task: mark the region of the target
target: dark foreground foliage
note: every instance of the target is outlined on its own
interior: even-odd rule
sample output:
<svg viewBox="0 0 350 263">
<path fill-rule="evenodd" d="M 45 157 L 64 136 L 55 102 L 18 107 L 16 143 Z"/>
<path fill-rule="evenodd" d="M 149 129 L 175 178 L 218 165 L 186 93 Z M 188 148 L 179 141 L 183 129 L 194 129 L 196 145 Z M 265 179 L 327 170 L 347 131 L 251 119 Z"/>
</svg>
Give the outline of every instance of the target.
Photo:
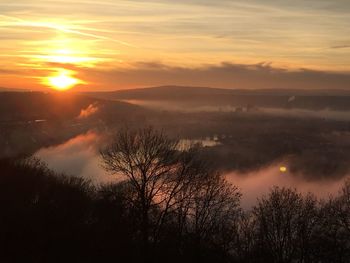
<svg viewBox="0 0 350 263">
<path fill-rule="evenodd" d="M 269 194 L 261 198 L 251 212 L 245 212 L 239 207 L 240 195 L 236 188 L 227 183 L 222 177 L 209 169 L 196 158 L 195 149 L 189 150 L 183 155 L 179 155 L 170 141 L 151 131 L 143 131 L 143 136 L 151 136 L 146 140 L 153 139 L 152 150 L 158 142 L 167 147 L 161 149 L 167 160 L 163 160 L 157 181 L 151 177 L 154 173 L 148 173 L 138 160 L 133 164 L 129 180 L 119 183 L 100 186 L 94 186 L 84 179 L 55 174 L 37 160 L 0 160 L 0 262 L 85 262 L 229 262 L 349 262 L 350 254 L 350 183 L 346 183 L 338 196 L 322 203 L 310 195 L 303 196 L 294 190 L 283 188 L 273 188 Z M 132 156 L 140 149 L 149 156 L 144 141 L 134 140 L 138 135 L 128 134 L 128 140 L 136 143 L 131 145 L 116 145 L 104 152 L 105 157 L 113 157 L 114 153 L 122 154 L 114 147 L 122 147 L 125 153 L 118 158 Z M 148 178 L 138 190 L 138 176 Z M 163 194 L 151 196 L 146 193 L 152 190 Z M 168 176 L 164 178 L 160 176 L 165 170 Z M 111 163 L 129 169 L 121 163 Z"/>
</svg>

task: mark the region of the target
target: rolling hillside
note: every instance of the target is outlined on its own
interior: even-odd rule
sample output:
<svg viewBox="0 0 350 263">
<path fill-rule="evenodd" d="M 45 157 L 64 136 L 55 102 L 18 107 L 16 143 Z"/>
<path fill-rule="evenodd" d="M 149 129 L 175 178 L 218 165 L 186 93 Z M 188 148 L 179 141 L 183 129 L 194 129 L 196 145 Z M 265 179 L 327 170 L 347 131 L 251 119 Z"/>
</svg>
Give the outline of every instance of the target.
<svg viewBox="0 0 350 263">
<path fill-rule="evenodd" d="M 188 106 L 223 106 L 244 107 L 248 105 L 257 107 L 278 108 L 294 108 L 316 110 L 328 109 L 337 110 L 350 110 L 350 91 L 342 90 L 282 90 L 271 90 L 267 89 L 263 90 L 237 90 L 221 89 L 202 87 L 161 86 L 163 87 L 144 88 L 124 90 L 109 92 L 104 92 L 86 93 L 92 96 L 105 99 L 116 100 L 127 100 L 167 102 Z"/>
</svg>

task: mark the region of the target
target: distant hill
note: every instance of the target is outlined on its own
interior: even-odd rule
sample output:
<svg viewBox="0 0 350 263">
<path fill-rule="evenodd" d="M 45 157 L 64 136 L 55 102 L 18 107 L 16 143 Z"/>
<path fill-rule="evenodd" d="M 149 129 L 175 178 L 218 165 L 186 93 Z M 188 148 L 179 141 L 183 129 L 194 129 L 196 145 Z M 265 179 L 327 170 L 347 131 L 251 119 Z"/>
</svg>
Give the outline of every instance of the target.
<svg viewBox="0 0 350 263">
<path fill-rule="evenodd" d="M 0 121 L 16 121 L 47 120 L 67 120 L 76 118 L 80 115 L 81 111 L 92 107 L 92 106 L 97 107 L 106 114 L 114 114 L 118 115 L 129 114 L 144 111 L 141 107 L 124 102 L 118 101 L 109 101 L 72 93 L 59 93 L 53 92 L 49 93 L 37 92 L 0 92 Z"/>
<path fill-rule="evenodd" d="M 346 110 L 350 110 L 350 91 L 344 90 L 293 90 L 275 89 L 253 90 L 223 89 L 203 87 L 164 86 L 158 87 L 123 90 L 108 92 L 93 92 L 88 94 L 95 97 L 112 100 L 126 100 L 151 101 L 176 103 L 180 105 L 193 106 L 223 106 L 227 105 L 239 107 L 243 107 L 247 105 L 261 107 L 286 108 L 296 108 L 320 110 L 321 109 Z"/>
<path fill-rule="evenodd" d="M 17 89 L 11 88 L 0 87 L 0 92 L 25 92 L 25 90 L 21 89 Z"/>
<path fill-rule="evenodd" d="M 119 126 L 127 122 L 140 123 L 146 119 L 148 111 L 141 107 L 124 102 L 116 101 L 109 101 L 72 93 L 62 93 L 52 92 L 48 93 L 36 92 L 0 92 L 0 157 L 13 157 L 21 155 L 33 154 L 34 152 L 43 147 L 47 147 L 61 143 L 80 134 L 83 134 L 91 130 L 100 131 Z"/>
</svg>

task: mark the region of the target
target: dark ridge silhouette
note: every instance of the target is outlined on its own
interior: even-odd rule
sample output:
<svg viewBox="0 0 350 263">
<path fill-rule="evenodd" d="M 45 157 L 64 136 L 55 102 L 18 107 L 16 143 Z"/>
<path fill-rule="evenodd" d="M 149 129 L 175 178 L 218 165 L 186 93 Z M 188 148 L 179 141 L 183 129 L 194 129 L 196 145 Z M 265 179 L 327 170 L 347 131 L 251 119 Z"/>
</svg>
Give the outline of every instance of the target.
<svg viewBox="0 0 350 263">
<path fill-rule="evenodd" d="M 312 90 L 272 89 L 254 90 L 224 89 L 201 87 L 166 86 L 157 87 L 134 89 L 123 90 L 108 92 L 88 92 L 86 93 L 96 97 L 107 99 L 124 100 L 157 101 L 170 102 L 180 105 L 213 106 L 223 106 L 228 105 L 244 107 L 247 105 L 253 105 L 259 107 L 282 108 L 294 108 L 318 110 L 324 109 L 343 110 L 349 110 L 350 91 L 346 90 Z"/>
<path fill-rule="evenodd" d="M 0 92 L 0 157 L 13 157 L 17 155 L 25 155 L 32 154 L 42 147 L 58 144 L 63 142 L 79 134 L 92 130 L 105 129 L 106 126 L 117 126 L 130 120 L 130 122 L 141 122 L 150 111 L 138 106 L 119 101 L 109 101 L 72 93 L 63 93 L 53 92 L 49 93 L 37 92 Z"/>
<path fill-rule="evenodd" d="M 27 91 L 22 89 L 10 88 L 0 87 L 0 92 L 25 92 Z"/>
<path fill-rule="evenodd" d="M 86 108 L 91 104 L 96 103 L 106 107 L 106 110 L 117 112 L 128 113 L 142 110 L 140 108 L 140 107 L 124 102 L 115 101 L 113 102 L 72 93 L 65 93 L 63 94 L 55 92 L 48 93 L 38 92 L 4 92 L 0 94 L 0 121 L 12 120 L 17 121 L 32 121 L 36 119 L 43 119 L 50 120 L 54 119 L 69 120 L 78 116 L 81 110 Z"/>
</svg>

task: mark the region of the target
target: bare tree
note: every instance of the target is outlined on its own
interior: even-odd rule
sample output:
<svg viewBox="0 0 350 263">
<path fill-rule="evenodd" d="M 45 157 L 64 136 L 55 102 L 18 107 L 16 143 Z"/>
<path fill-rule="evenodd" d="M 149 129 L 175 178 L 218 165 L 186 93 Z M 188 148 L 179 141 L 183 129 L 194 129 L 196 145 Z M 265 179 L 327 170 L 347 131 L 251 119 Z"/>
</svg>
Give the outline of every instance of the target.
<svg viewBox="0 0 350 263">
<path fill-rule="evenodd" d="M 199 145 L 192 145 L 185 147 L 177 140 L 170 139 L 161 132 L 150 128 L 133 131 L 129 130 L 123 130 L 117 134 L 112 143 L 105 149 L 101 151 L 101 155 L 105 169 L 113 173 L 123 174 L 128 180 L 134 193 L 131 200 L 141 213 L 141 231 L 146 257 L 150 243 L 156 244 L 160 237 L 164 225 L 172 224 L 176 227 L 178 240 L 181 244 L 182 235 L 191 235 L 195 237 L 198 245 L 203 240 L 222 247 L 227 251 L 231 249 L 233 237 L 237 231 L 237 222 L 239 211 L 240 193 L 219 174 L 211 169 L 205 160 L 201 157 Z"/>
<path fill-rule="evenodd" d="M 317 210 L 316 201 L 314 197 L 310 195 L 304 198 L 294 190 L 274 187 L 268 196 L 261 199 L 258 204 L 252 211 L 255 217 L 258 236 L 258 241 L 261 247 L 261 250 L 270 261 L 275 262 L 310 262 L 307 257 L 310 255 L 310 244 L 313 231 L 315 226 L 317 216 Z"/>
<path fill-rule="evenodd" d="M 192 178 L 191 182 L 181 189 L 179 196 L 183 198 L 177 204 L 175 212 L 175 216 L 178 228 L 179 235 L 186 237 L 192 237 L 193 244 L 195 249 L 200 249 L 200 247 L 210 245 L 208 246 L 220 247 L 221 250 L 228 254 L 232 251 L 236 238 L 237 234 L 239 217 L 241 213 L 240 204 L 240 199 L 241 195 L 237 188 L 228 183 L 223 176 L 207 167 L 205 170 L 195 174 Z M 198 250 L 195 254 L 201 254 Z"/>
<path fill-rule="evenodd" d="M 337 198 L 334 203 L 334 207 L 336 214 L 337 219 L 338 217 L 338 223 L 339 225 L 347 234 L 350 238 L 350 180 L 347 180 L 341 190 L 340 194 Z"/>
<path fill-rule="evenodd" d="M 319 245 L 320 249 L 319 254 L 321 258 L 329 260 L 326 262 L 348 262 L 350 255 L 350 180 L 347 180 L 344 184 L 338 196 L 329 199 L 328 201 L 323 203 L 319 223 L 319 229 L 317 239 L 315 240 Z"/>
<path fill-rule="evenodd" d="M 238 228 L 236 237 L 234 240 L 234 246 L 233 251 L 234 255 L 238 260 L 240 262 L 253 262 L 257 258 L 256 251 L 257 246 L 256 220 L 254 220 L 254 217 L 251 212 L 246 211 L 241 213 L 238 223 Z"/>
<path fill-rule="evenodd" d="M 219 173 L 209 173 L 198 180 L 198 187 L 193 197 L 193 203 L 189 215 L 189 219 L 193 221 L 194 232 L 199 239 L 209 239 L 209 237 L 219 238 L 217 234 L 220 233 L 219 229 L 225 227 L 233 225 L 240 209 L 239 207 L 240 197 L 241 196 L 236 187 L 231 186 Z"/>
<path fill-rule="evenodd" d="M 179 141 L 170 139 L 161 132 L 157 131 L 152 128 L 147 128 L 134 131 L 125 129 L 118 133 L 111 144 L 105 149 L 101 151 L 102 158 L 105 169 L 113 173 L 121 173 L 127 178 L 135 194 L 132 202 L 139 210 L 141 214 L 141 230 L 144 244 L 147 249 L 151 236 L 153 241 L 157 239 L 160 230 L 167 216 L 185 197 L 184 195 L 180 196 L 179 193 L 184 193 L 183 189 L 192 181 L 193 175 L 199 172 L 199 164 L 196 160 L 196 155 L 193 147 L 181 151 Z"/>
</svg>

